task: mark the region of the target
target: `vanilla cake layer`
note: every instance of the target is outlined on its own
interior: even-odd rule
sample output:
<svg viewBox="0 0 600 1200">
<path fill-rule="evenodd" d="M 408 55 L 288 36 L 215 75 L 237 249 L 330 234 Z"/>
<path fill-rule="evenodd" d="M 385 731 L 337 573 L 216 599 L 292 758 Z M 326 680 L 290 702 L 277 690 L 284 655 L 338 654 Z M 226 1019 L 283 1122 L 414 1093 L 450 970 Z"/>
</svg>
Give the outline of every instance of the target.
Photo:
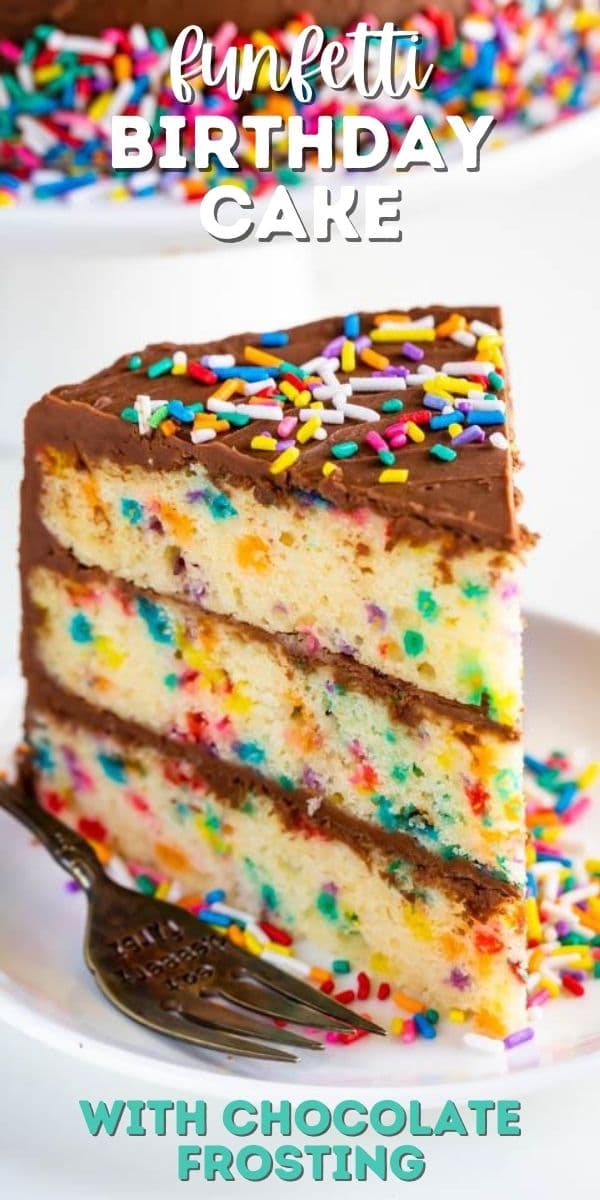
<svg viewBox="0 0 600 1200">
<path fill-rule="evenodd" d="M 349 657 L 369 667 L 442 696 L 483 709 L 493 720 L 512 726 L 519 723 L 521 712 L 521 625 L 516 554 L 475 542 L 458 546 L 448 530 L 421 543 L 401 537 L 391 541 L 389 519 L 369 508 L 337 509 L 317 494 L 296 492 L 283 504 L 259 504 L 250 488 L 227 482 L 217 487 L 201 464 L 167 473 L 107 459 L 95 460 L 39 443 L 34 447 L 40 470 L 39 512 L 46 529 L 84 565 L 95 566 L 161 594 L 185 597 L 212 612 L 227 615 L 273 633 L 300 633 L 310 644 Z"/>
<path fill-rule="evenodd" d="M 65 554 L 63 565 L 68 574 L 42 566 L 33 567 L 25 580 L 32 606 L 27 632 L 31 655 L 61 688 L 180 743 L 198 744 L 232 765 L 249 763 L 267 778 L 288 789 L 301 789 L 309 806 L 329 797 L 344 811 L 387 830 L 404 830 L 445 858 L 467 855 L 501 877 L 524 882 L 521 746 L 501 729 L 442 703 L 437 707 L 370 672 L 351 673 L 340 658 L 323 661 L 287 640 L 257 636 L 253 630 L 166 597 L 137 591 L 98 572 L 78 571 Z"/>
<path fill-rule="evenodd" d="M 211 887 L 225 887 L 229 903 L 283 923 L 298 937 L 306 936 L 336 957 L 345 957 L 442 1011 L 457 1007 L 480 1017 L 487 1031 L 500 1035 L 525 1024 L 523 973 L 523 906 L 520 897 L 504 896 L 485 915 L 472 912 L 475 895 L 464 899 L 397 856 L 386 855 L 382 847 L 362 847 L 360 854 L 318 819 L 294 821 L 294 814 L 256 787 L 231 788 L 194 765 L 187 755 L 178 757 L 133 738 L 130 727 L 113 722 L 111 733 L 77 721 L 67 720 L 34 705 L 28 715 L 28 735 L 34 749 L 37 791 L 41 803 L 95 842 L 106 842 L 124 856 L 201 894 Z"/>
</svg>

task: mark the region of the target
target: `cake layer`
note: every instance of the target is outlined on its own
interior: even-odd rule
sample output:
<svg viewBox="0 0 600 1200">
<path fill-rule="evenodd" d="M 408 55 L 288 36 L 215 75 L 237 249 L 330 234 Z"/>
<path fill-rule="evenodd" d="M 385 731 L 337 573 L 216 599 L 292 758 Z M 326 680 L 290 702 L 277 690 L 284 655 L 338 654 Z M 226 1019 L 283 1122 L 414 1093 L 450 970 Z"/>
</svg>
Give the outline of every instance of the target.
<svg viewBox="0 0 600 1200">
<path fill-rule="evenodd" d="M 231 485 L 216 487 L 201 465 L 168 474 L 106 460 L 81 465 L 47 445 L 40 449 L 40 514 L 46 529 L 84 565 L 98 566 L 141 587 L 192 600 L 206 610 L 230 616 L 274 634 L 295 634 L 304 638 L 308 652 L 322 648 L 442 696 L 481 709 L 495 721 L 512 725 L 519 722 L 521 705 L 521 625 L 514 557 L 476 545 L 453 558 L 444 535 L 420 545 L 401 538 L 389 545 L 387 519 L 364 508 L 354 513 L 327 507 L 306 496 L 282 506 L 258 505 L 250 489 Z"/>
<path fill-rule="evenodd" d="M 131 729 L 114 722 L 111 735 L 80 721 L 65 721 L 34 704 L 28 714 L 28 733 L 35 751 L 34 768 L 40 802 L 95 841 L 107 841 L 127 859 L 179 879 L 191 890 L 226 887 L 229 902 L 283 922 L 298 936 L 309 937 L 337 957 L 348 957 L 438 1008 L 458 1007 L 472 1012 L 499 1034 L 524 1025 L 525 988 L 522 979 L 522 901 L 508 894 L 484 919 L 470 914 L 462 902 L 399 857 L 391 861 L 378 846 L 358 852 L 318 818 L 297 821 L 259 787 L 236 792 L 223 788 L 209 767 L 201 770 L 185 754 L 160 752 L 157 746 L 132 738 Z"/>
<path fill-rule="evenodd" d="M 81 570 L 66 555 L 58 556 L 61 570 L 33 566 L 25 583 L 30 601 L 24 635 L 29 671 L 38 663 L 61 688 L 180 743 L 193 743 L 233 765 L 251 763 L 271 782 L 308 793 L 309 812 L 325 798 L 352 815 L 390 831 L 403 830 L 445 858 L 466 854 L 502 877 L 522 882 L 524 858 L 520 743 L 481 719 L 473 725 L 467 712 L 417 694 L 370 671 L 358 672 L 341 657 L 306 654 L 306 643 L 264 635 L 236 621 L 217 618 L 193 606 L 139 591 L 99 573 Z"/>
</svg>

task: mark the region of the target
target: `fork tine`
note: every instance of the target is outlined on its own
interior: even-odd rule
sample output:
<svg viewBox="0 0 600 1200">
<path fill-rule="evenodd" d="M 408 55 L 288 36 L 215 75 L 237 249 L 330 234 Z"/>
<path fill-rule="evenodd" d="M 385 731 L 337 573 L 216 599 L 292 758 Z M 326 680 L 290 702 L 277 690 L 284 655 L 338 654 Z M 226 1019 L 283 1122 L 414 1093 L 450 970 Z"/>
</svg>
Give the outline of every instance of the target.
<svg viewBox="0 0 600 1200">
<path fill-rule="evenodd" d="M 264 1015 L 301 1025 L 341 1032 L 347 1032 L 350 1027 L 347 1022 L 341 1022 L 307 1006 L 250 982 L 235 980 L 230 983 L 226 982 L 217 984 L 221 994 L 234 1003 Z"/>
<path fill-rule="evenodd" d="M 143 1015 L 127 1009 L 127 1015 L 134 1018 L 157 1032 L 175 1037 L 204 1049 L 225 1052 L 246 1057 L 284 1062 L 298 1062 L 297 1056 L 224 1031 L 202 1026 L 194 1021 L 187 1022 L 183 1016 L 179 1016 L 154 1006 L 146 1009 Z"/>
<path fill-rule="evenodd" d="M 358 1029 L 377 1034 L 384 1035 L 385 1031 L 378 1025 L 348 1009 L 327 995 L 301 980 L 273 966 L 257 956 L 250 965 L 243 964 L 243 970 L 261 982 L 310 1009 L 309 1019 L 300 1022 L 317 1027 L 335 1029 L 335 1025 L 329 1022 L 315 1020 L 316 1014 L 339 1022 L 345 1031 L 349 1029 Z"/>
<path fill-rule="evenodd" d="M 322 1044 L 284 1029 L 255 1020 L 241 1012 L 235 1012 L 220 1003 L 185 994 L 179 1011 L 184 1018 L 241 1036 L 254 1036 L 270 1042 L 295 1046 L 302 1049 L 322 1050 Z"/>
</svg>

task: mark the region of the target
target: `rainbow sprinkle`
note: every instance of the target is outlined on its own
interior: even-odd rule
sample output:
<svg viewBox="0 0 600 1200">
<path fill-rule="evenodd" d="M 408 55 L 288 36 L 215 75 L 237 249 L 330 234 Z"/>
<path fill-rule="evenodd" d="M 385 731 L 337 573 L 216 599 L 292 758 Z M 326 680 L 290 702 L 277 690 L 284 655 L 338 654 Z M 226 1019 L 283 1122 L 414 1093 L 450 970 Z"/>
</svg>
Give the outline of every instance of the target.
<svg viewBox="0 0 600 1200">
<path fill-rule="evenodd" d="M 376 116 L 389 130 L 394 151 L 416 114 L 423 114 L 436 138 L 447 136 L 446 116 L 492 114 L 498 120 L 497 145 L 522 133 L 546 127 L 589 108 L 600 101 L 600 13 L 588 2 L 557 6 L 545 0 L 498 5 L 491 0 L 473 0 L 458 25 L 452 13 L 427 4 L 408 17 L 402 27 L 420 32 L 422 62 L 437 64 L 428 89 L 398 102 L 385 98 L 364 101 L 353 92 L 332 92 L 317 84 L 314 102 L 300 106 L 290 94 L 272 93 L 263 85 L 241 101 L 232 101 L 222 89 L 197 86 L 195 103 L 185 107 L 177 103 L 168 85 L 170 43 L 162 30 L 137 24 L 128 29 L 110 28 L 97 38 L 68 35 L 51 24 L 38 25 L 22 46 L 0 36 L 0 206 L 10 206 L 21 198 L 72 204 L 100 200 L 120 201 L 162 195 L 186 203 L 200 200 L 212 186 L 234 183 L 245 186 L 255 197 L 277 185 L 295 186 L 304 176 L 288 167 L 286 139 L 277 140 L 272 171 L 257 171 L 252 138 L 240 125 L 239 171 L 232 173 L 217 165 L 202 173 L 193 166 L 193 133 L 195 117 L 228 117 L 239 121 L 244 112 L 287 118 L 300 113 L 311 131 L 321 115 L 333 116 L 339 133 L 344 113 Z M 188 165 L 181 171 L 112 172 L 110 135 L 112 115 L 137 115 L 151 122 L 155 154 L 165 150 L 159 117 L 185 114 L 187 121 L 184 139 Z M 280 29 L 258 30 L 242 37 L 229 21 L 213 37 L 222 54 L 230 47 L 275 45 L 286 66 L 296 36 L 314 18 L 306 11 Z M 404 335 L 414 360 L 418 358 L 415 336 Z M 350 342 L 356 335 L 350 318 L 343 335 Z M 341 38 L 344 32 L 331 28 L 330 37 Z M 377 29 L 377 21 L 366 18 L 368 26 Z"/>
<path fill-rule="evenodd" d="M 375 478 L 382 486 L 407 484 L 411 472 L 402 460 L 402 448 L 422 445 L 429 458 L 443 465 L 452 464 L 457 456 L 486 441 L 496 450 L 509 451 L 509 441 L 497 428 L 505 426 L 503 338 L 499 330 L 456 312 L 437 326 L 433 313 L 411 320 L 405 313 L 376 315 L 371 330 L 362 329 L 358 314 L 343 317 L 341 334 L 327 343 L 316 357 L 298 366 L 262 349 L 284 335 L 274 332 L 260 335 L 261 346 L 245 345 L 241 361 L 230 355 L 207 354 L 199 361 L 188 361 L 184 350 L 145 364 L 140 354 L 130 357 L 126 370 L 150 379 L 166 378 L 169 390 L 183 374 L 214 390 L 205 402 L 186 405 L 176 399 L 152 399 L 143 392 L 119 414 L 126 423 L 137 424 L 140 436 L 149 436 L 155 429 L 167 436 L 188 436 L 194 444 L 203 444 L 244 424 L 257 423 L 257 432 L 249 441 L 247 450 L 266 459 L 272 476 L 282 475 L 294 467 L 303 452 L 315 442 L 329 443 L 329 456 L 321 467 L 324 478 L 343 471 L 345 461 L 367 456 L 379 469 Z M 444 363 L 439 371 L 427 363 L 425 351 L 416 367 L 403 339 L 407 330 L 431 349 L 440 337 L 469 336 L 472 358 Z M 410 390 L 425 407 L 403 411 L 405 402 L 395 394 Z M 383 357 L 372 349 L 375 340 L 387 348 Z M 341 435 L 345 424 L 350 423 L 355 437 Z M 357 434 L 357 425 L 379 425 Z M 404 358 L 407 362 L 391 362 L 391 356 Z M 339 357 L 346 349 L 346 369 Z M 350 341 L 346 335 L 348 328 L 355 334 Z"/>
</svg>

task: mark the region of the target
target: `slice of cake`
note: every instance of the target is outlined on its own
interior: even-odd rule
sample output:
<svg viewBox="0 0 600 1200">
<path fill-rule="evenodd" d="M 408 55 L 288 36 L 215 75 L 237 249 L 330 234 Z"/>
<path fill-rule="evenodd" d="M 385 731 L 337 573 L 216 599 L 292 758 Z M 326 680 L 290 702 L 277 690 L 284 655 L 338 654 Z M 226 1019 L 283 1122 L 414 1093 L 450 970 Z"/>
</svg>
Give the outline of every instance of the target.
<svg viewBox="0 0 600 1200">
<path fill-rule="evenodd" d="M 522 788 L 520 612 L 516 571 L 528 538 L 516 522 L 511 418 L 498 309 L 429 308 L 322 320 L 285 332 L 233 336 L 206 346 L 151 346 L 76 386 L 57 387 L 32 408 L 27 419 L 22 533 L 23 657 L 28 686 L 27 727 L 38 799 L 88 836 L 198 893 L 224 886 L 230 903 L 277 920 L 341 957 L 380 973 L 432 1005 L 472 1012 L 480 1029 L 496 1034 L 524 1026 L 524 825 Z"/>
</svg>

